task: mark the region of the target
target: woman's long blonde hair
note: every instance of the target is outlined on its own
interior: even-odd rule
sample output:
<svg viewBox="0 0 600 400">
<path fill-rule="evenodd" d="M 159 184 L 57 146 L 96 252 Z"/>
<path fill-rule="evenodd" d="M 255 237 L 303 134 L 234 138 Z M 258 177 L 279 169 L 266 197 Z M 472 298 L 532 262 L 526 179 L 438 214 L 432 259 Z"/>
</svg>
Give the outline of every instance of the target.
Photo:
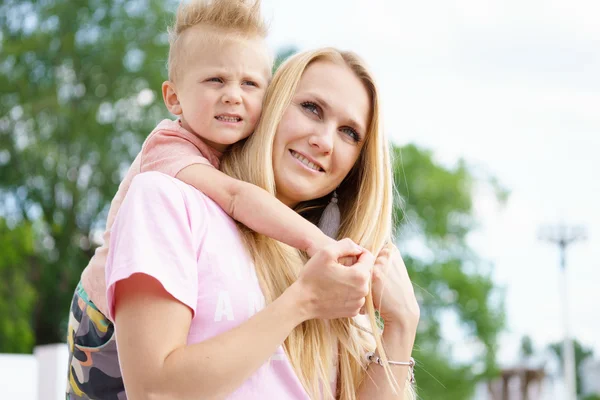
<svg viewBox="0 0 600 400">
<path fill-rule="evenodd" d="M 274 138 L 283 115 L 289 105 L 304 72 L 310 64 L 319 61 L 334 62 L 349 67 L 367 88 L 370 97 L 371 109 L 370 119 L 363 149 L 354 167 L 337 189 L 341 214 L 340 238 L 347 237 L 376 254 L 391 239 L 392 223 L 392 174 L 388 145 L 381 131 L 378 93 L 373 79 L 362 60 L 353 53 L 324 48 L 296 54 L 279 67 L 266 94 L 261 120 L 254 133 L 243 143 L 238 143 L 225 155 L 221 165 L 224 172 L 231 176 L 255 184 L 276 196 L 275 181 L 272 160 Z M 366 377 L 364 352 L 374 350 L 373 337 L 359 328 L 351 317 L 329 321 L 309 320 L 296 327 L 285 341 L 284 348 L 298 376 L 311 398 L 337 398 L 345 400 L 355 400 L 359 385 Z M 296 280 L 300 270 L 307 260 L 306 255 L 273 239 L 257 234 L 238 224 L 244 240 L 254 261 L 257 275 L 267 303 L 277 298 Z M 317 222 L 330 196 L 299 204 L 295 210 L 313 223 Z M 372 296 L 367 297 L 367 311 L 376 346 L 382 359 L 387 360 L 375 318 Z M 329 383 L 335 372 L 338 372 L 337 393 L 331 393 Z M 385 368 L 390 384 L 397 388 L 397 384 L 387 363 Z M 334 357 L 339 357 L 338 371 L 333 372 Z M 412 398 L 411 389 L 406 389 L 407 398 Z"/>
</svg>

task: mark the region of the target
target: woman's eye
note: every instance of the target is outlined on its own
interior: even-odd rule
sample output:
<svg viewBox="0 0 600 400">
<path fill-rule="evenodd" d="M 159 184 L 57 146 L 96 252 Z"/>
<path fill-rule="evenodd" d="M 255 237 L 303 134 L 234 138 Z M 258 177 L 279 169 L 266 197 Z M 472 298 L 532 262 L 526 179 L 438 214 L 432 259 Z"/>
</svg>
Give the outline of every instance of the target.
<svg viewBox="0 0 600 400">
<path fill-rule="evenodd" d="M 320 115 L 320 110 L 318 105 L 312 102 L 305 102 L 300 105 L 306 110 L 318 116 Z"/>
<path fill-rule="evenodd" d="M 357 131 L 352 128 L 348 127 L 345 127 L 341 128 L 341 132 L 342 131 L 350 137 L 351 137 L 352 140 L 358 143 L 359 141 L 360 143 L 360 136 Z"/>
</svg>

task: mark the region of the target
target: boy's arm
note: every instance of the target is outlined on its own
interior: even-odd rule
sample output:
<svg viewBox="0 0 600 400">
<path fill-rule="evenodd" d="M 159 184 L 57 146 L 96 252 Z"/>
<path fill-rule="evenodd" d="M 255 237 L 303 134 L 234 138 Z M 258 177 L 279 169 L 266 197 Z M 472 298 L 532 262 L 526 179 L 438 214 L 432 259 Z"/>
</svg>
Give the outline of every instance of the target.
<svg viewBox="0 0 600 400">
<path fill-rule="evenodd" d="M 235 179 L 216 169 L 202 164 L 193 164 L 181 170 L 175 177 L 199 190 L 216 202 L 227 214 L 256 232 L 270 237 L 298 249 L 306 251 L 311 256 L 319 249 L 335 241 L 327 236 L 316 226 L 282 203 L 276 198 L 263 189 L 252 184 Z"/>
</svg>

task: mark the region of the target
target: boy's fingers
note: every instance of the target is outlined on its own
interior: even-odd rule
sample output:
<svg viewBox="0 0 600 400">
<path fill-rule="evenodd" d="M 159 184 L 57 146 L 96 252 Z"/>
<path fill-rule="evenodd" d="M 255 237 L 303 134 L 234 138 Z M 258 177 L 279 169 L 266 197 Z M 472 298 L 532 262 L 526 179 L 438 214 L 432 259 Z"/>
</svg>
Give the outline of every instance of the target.
<svg viewBox="0 0 600 400">
<path fill-rule="evenodd" d="M 372 280 L 372 276 L 374 263 L 374 258 L 371 253 L 366 250 L 363 254 L 361 254 L 358 260 L 352 267 L 352 273 L 355 274 L 361 275 L 370 282 Z"/>
<path fill-rule="evenodd" d="M 351 266 L 355 264 L 357 262 L 358 258 L 359 257 L 353 256 L 343 256 L 345 257 L 341 257 L 338 261 L 338 263 L 343 265 L 346 266 Z"/>
<path fill-rule="evenodd" d="M 367 267 L 369 271 L 370 272 L 373 268 L 375 262 L 375 258 L 369 251 L 365 250 L 364 250 L 362 254 L 361 253 L 359 257 L 356 264 L 361 266 L 363 265 Z"/>
<path fill-rule="evenodd" d="M 326 250 L 331 257 L 336 260 L 346 256 L 357 256 L 362 253 L 364 249 L 356 244 L 350 239 L 346 238 L 341 240 L 330 246 Z"/>
</svg>

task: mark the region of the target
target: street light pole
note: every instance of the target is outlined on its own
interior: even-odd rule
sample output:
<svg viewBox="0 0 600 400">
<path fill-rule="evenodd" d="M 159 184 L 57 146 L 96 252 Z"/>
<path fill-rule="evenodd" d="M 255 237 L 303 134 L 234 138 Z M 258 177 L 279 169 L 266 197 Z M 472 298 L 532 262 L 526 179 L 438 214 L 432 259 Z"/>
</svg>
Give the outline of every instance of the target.
<svg viewBox="0 0 600 400">
<path fill-rule="evenodd" d="M 567 391 L 567 400 L 577 400 L 576 387 L 576 374 L 575 355 L 573 343 L 570 333 L 568 293 L 566 267 L 566 252 L 569 245 L 586 238 L 586 233 L 584 227 L 572 227 L 562 224 L 554 226 L 549 226 L 543 227 L 540 231 L 540 239 L 549 242 L 553 244 L 558 245 L 560 254 L 560 288 L 563 306 L 562 308 L 564 328 L 563 353 L 563 370 L 565 383 Z"/>
</svg>

